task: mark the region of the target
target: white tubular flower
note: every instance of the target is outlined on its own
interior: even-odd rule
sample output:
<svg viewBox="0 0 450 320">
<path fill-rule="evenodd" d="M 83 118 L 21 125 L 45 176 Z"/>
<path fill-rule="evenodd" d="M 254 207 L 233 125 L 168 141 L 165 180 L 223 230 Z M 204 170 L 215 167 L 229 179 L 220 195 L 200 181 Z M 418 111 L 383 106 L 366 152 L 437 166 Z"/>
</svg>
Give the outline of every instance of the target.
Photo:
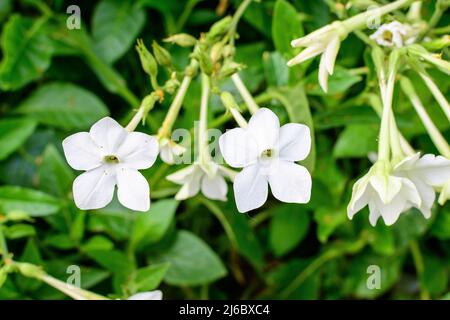
<svg viewBox="0 0 450 320">
<path fill-rule="evenodd" d="M 397 21 L 394 21 L 387 24 L 383 24 L 377 31 L 370 36 L 370 38 L 376 41 L 378 45 L 392 47 L 394 46 L 398 48 L 402 47 L 406 44 L 412 42 L 407 36 L 410 30 L 408 26 L 401 23 Z"/>
<path fill-rule="evenodd" d="M 163 162 L 167 163 L 168 164 L 174 164 L 175 160 L 175 157 L 178 157 L 182 155 L 186 150 L 184 147 L 167 138 L 162 138 L 164 139 L 161 139 L 159 144 L 160 148 L 160 156 Z"/>
<path fill-rule="evenodd" d="M 161 291 L 159 290 L 154 290 L 156 291 L 143 292 L 135 294 L 129 297 L 127 300 L 162 300 L 163 295 Z"/>
<path fill-rule="evenodd" d="M 227 196 L 228 187 L 224 177 L 233 178 L 229 171 L 213 162 L 209 161 L 207 165 L 197 162 L 167 176 L 166 179 L 182 186 L 174 198 L 177 200 L 184 200 L 193 197 L 198 194 L 200 190 L 205 197 L 214 200 L 227 201 Z"/>
<path fill-rule="evenodd" d="M 347 37 L 348 32 L 343 23 L 337 21 L 333 23 L 315 31 L 304 37 L 293 40 L 290 44 L 294 47 L 305 47 L 305 49 L 292 59 L 287 62 L 288 66 L 291 66 L 302 63 L 318 55 L 322 54 L 319 67 L 319 84 L 326 93 L 328 90 L 328 76 L 333 74 L 335 62 L 340 46 L 341 40 Z"/>
<path fill-rule="evenodd" d="M 421 157 L 419 152 L 404 159 L 394 167 L 393 172 L 395 176 L 407 178 L 413 182 L 422 200 L 421 205 L 417 207 L 427 219 L 431 217 L 431 209 L 435 199 L 435 188 L 440 188 L 444 187 L 445 183 L 450 180 L 450 160 L 449 160 L 442 156 L 437 156 L 430 154 L 426 154 Z"/>
<path fill-rule="evenodd" d="M 246 128 L 236 128 L 228 131 L 219 138 L 219 144 L 221 152 L 225 160 L 231 167 L 244 169 L 234 178 L 234 194 L 238 210 L 243 213 L 262 206 L 266 202 L 268 195 L 268 185 L 270 185 L 273 195 L 280 201 L 291 203 L 307 203 L 310 199 L 312 182 L 310 174 L 306 168 L 295 163 L 306 158 L 310 152 L 311 144 L 310 129 L 306 126 L 301 124 L 289 123 L 280 128 L 279 119 L 272 111 L 266 108 L 260 108 L 251 118 Z"/>
<path fill-rule="evenodd" d="M 148 211 L 150 204 L 149 186 L 146 180 L 138 170 L 151 167 L 155 161 L 158 153 L 158 143 L 152 136 L 138 132 L 129 132 L 111 118 L 105 117 L 94 124 L 88 132 L 80 132 L 67 137 L 62 144 L 67 161 L 73 169 L 87 171 L 77 177 L 73 184 L 73 194 L 75 203 L 81 210 L 87 210 L 103 208 L 112 200 L 116 184 L 118 188 L 117 194 L 119 202 L 126 207 L 138 211 Z"/>
<path fill-rule="evenodd" d="M 413 182 L 407 178 L 399 177 L 390 174 L 385 168 L 384 162 L 379 161 L 370 169 L 368 173 L 357 181 L 353 187 L 352 196 L 347 209 L 348 218 L 352 219 L 355 214 L 367 205 L 369 206 L 369 221 L 373 227 L 381 215 L 386 225 L 390 226 L 396 222 L 402 212 L 414 206 L 420 208 L 422 204 L 420 195 Z"/>
</svg>

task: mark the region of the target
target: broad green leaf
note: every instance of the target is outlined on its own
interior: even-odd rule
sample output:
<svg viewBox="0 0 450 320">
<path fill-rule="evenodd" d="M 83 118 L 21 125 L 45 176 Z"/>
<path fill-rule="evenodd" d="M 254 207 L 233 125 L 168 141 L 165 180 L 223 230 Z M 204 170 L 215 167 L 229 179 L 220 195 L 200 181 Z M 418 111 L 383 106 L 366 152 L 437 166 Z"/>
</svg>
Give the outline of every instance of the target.
<svg viewBox="0 0 450 320">
<path fill-rule="evenodd" d="M 130 241 L 131 241 L 131 247 L 134 248 L 159 241 L 165 234 L 174 218 L 176 210 L 178 206 L 178 201 L 171 199 L 167 199 L 163 200 L 160 200 L 152 204 L 150 210 L 144 213 L 138 213 L 134 225 Z"/>
<path fill-rule="evenodd" d="M 0 161 L 6 158 L 12 153 L 20 147 L 33 133 L 36 127 L 36 122 L 31 119 L 24 118 L 22 119 L 6 119 L 0 120 Z"/>
<path fill-rule="evenodd" d="M 426 256 L 424 260 L 424 271 L 421 278 L 421 283 L 428 291 L 433 297 L 438 296 L 446 291 L 449 278 L 448 266 L 448 261 L 443 261 L 433 256 Z"/>
<path fill-rule="evenodd" d="M 277 0 L 274 9 L 272 23 L 272 36 L 275 47 L 284 57 L 291 57 L 294 50 L 291 46 L 291 41 L 304 35 L 303 28 L 296 9 L 290 3 L 285 0 Z"/>
<path fill-rule="evenodd" d="M 133 283 L 133 287 L 136 292 L 140 292 L 149 291 L 156 289 L 160 284 L 169 268 L 170 264 L 168 263 L 163 263 L 161 264 L 153 264 L 149 266 L 136 270 L 134 277 Z"/>
<path fill-rule="evenodd" d="M 36 235 L 36 230 L 32 225 L 26 224 L 14 224 L 8 227 L 4 226 L 3 232 L 7 238 L 12 240 L 21 238 L 30 237 Z"/>
<path fill-rule="evenodd" d="M 106 237 L 105 237 L 101 235 L 96 235 L 91 238 L 85 243 L 81 246 L 81 250 L 86 252 L 89 251 L 106 251 L 110 250 L 114 248 L 114 243 Z"/>
<path fill-rule="evenodd" d="M 376 253 L 384 255 L 391 255 L 395 253 L 395 243 L 394 232 L 390 227 L 380 223 L 379 223 L 372 229 L 369 230 L 373 231 L 373 237 L 371 237 L 370 245 Z"/>
<path fill-rule="evenodd" d="M 275 211 L 270 223 L 269 232 L 269 243 L 275 256 L 281 256 L 293 250 L 306 236 L 310 222 L 309 215 L 297 205 L 293 204 L 285 204 L 278 207 Z"/>
<path fill-rule="evenodd" d="M 16 210 L 23 211 L 32 217 L 49 215 L 57 213 L 62 205 L 59 200 L 47 194 L 40 191 L 14 186 L 0 186 L 0 206 L 6 211 L 12 211 Z"/>
<path fill-rule="evenodd" d="M 52 83 L 41 87 L 22 103 L 16 111 L 22 114 L 25 114 L 37 120 L 41 123 L 53 126 L 67 130 L 80 130 L 87 129 L 95 122 L 101 118 L 108 115 L 108 110 L 101 100 L 93 94 L 85 89 L 69 83 Z"/>
<path fill-rule="evenodd" d="M 340 208 L 340 209 L 329 207 L 324 206 L 316 209 L 314 213 L 314 219 L 317 223 L 317 236 L 320 242 L 324 243 L 328 241 L 329 236 L 343 223 L 348 220 L 346 213 L 346 208 Z"/>
<path fill-rule="evenodd" d="M 352 124 L 369 124 L 371 125 L 380 123 L 380 119 L 370 106 L 364 105 L 362 106 L 354 106 L 343 108 L 339 107 L 335 109 L 322 111 L 317 112 L 313 117 L 316 131 L 329 129 L 331 128 L 340 127 Z"/>
<path fill-rule="evenodd" d="M 116 274 L 129 274 L 133 268 L 133 264 L 123 252 L 116 250 L 94 250 L 92 251 L 87 251 L 87 255 L 88 255 L 104 268 Z"/>
<path fill-rule="evenodd" d="M 63 197 L 71 190 L 71 186 L 74 179 L 74 174 L 56 148 L 52 145 L 48 145 L 44 152 L 42 162 L 39 171 L 39 180 L 41 189 L 44 191 L 54 195 Z"/>
<path fill-rule="evenodd" d="M 209 283 L 217 280 L 225 276 L 228 272 L 222 262 L 215 252 L 202 240 L 192 233 L 187 231 L 182 230 L 177 233 L 175 241 L 170 248 L 154 258 L 154 262 L 169 262 L 170 266 L 163 280 L 171 285 L 184 286 L 195 286 Z"/>
<path fill-rule="evenodd" d="M 76 243 L 71 239 L 69 235 L 65 234 L 53 234 L 55 235 L 50 235 L 45 238 L 44 242 L 47 246 L 62 250 L 68 250 L 76 248 Z"/>
<path fill-rule="evenodd" d="M 441 240 L 449 240 L 450 238 L 450 211 L 448 210 L 441 210 L 437 215 L 435 220 L 431 228 L 431 234 L 432 234 Z"/>
<path fill-rule="evenodd" d="M 359 124 L 353 124 L 347 126 L 340 134 L 334 147 L 333 154 L 334 158 L 366 157 L 371 152 L 375 152 L 377 149 L 377 141 L 379 129 L 377 125 Z"/>
<path fill-rule="evenodd" d="M 130 47 L 133 44 L 145 21 L 145 11 L 140 8 L 134 1 L 124 0 L 102 0 L 96 7 L 93 14 L 92 23 L 92 33 L 94 44 L 94 51 L 107 62 L 112 63 L 123 55 Z"/>
<path fill-rule="evenodd" d="M 32 81 L 41 77 L 50 64 L 53 51 L 52 43 L 46 34 L 42 32 L 42 26 L 46 23 L 43 18 L 36 20 L 15 14 L 11 16 L 5 25 L 1 37 L 0 42 L 3 53 L 3 59 L 0 64 L 0 87 L 4 90 L 16 90 Z"/>
<path fill-rule="evenodd" d="M 42 257 L 38 247 L 36 243 L 33 239 L 29 239 L 27 242 L 19 260 L 21 262 L 26 262 L 41 266 L 43 265 Z M 37 290 L 43 283 L 35 279 L 29 278 L 22 275 L 18 275 L 17 280 L 17 284 L 21 291 L 30 292 Z"/>
<path fill-rule="evenodd" d="M 320 87 L 318 81 L 318 71 L 312 72 L 306 80 L 305 88 L 309 95 L 319 95 L 317 96 L 335 95 L 339 96 L 339 95 L 343 94 L 351 87 L 362 80 L 362 78 L 360 75 L 356 75 L 349 70 L 338 66 L 336 66 L 333 75 L 330 76 L 328 80 L 328 91 L 326 94 Z"/>
<path fill-rule="evenodd" d="M 273 52 L 269 53 L 265 53 L 263 56 L 264 64 L 264 68 L 267 80 L 269 86 L 283 86 L 288 85 L 289 79 L 289 68 L 286 63 L 286 61 L 279 52 Z"/>
</svg>

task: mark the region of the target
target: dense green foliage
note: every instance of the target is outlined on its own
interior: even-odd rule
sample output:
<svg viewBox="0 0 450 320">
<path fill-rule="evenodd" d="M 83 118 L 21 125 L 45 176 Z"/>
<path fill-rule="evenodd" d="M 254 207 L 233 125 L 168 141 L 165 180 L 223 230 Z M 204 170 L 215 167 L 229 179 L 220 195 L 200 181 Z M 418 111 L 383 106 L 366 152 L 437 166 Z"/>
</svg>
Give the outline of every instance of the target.
<svg viewBox="0 0 450 320">
<path fill-rule="evenodd" d="M 237 212 L 231 187 L 226 202 L 213 202 L 200 195 L 182 202 L 172 199 L 178 188 L 164 177 L 177 169 L 158 160 L 154 166 L 142 172 L 150 180 L 152 203 L 149 213 L 135 213 L 121 206 L 116 200 L 106 208 L 84 212 L 75 207 L 71 193 L 72 183 L 77 173 L 67 166 L 60 142 L 71 133 L 88 130 L 93 123 L 108 114 L 125 125 L 142 98 L 151 91 L 149 79 L 142 69 L 134 45 L 140 37 L 150 49 L 152 40 L 161 41 L 169 35 L 184 32 L 197 37 L 223 16 L 234 13 L 240 1 L 162 0 L 122 1 L 109 0 L 80 2 L 82 25 L 80 30 L 66 28 L 68 0 L 0 0 L 0 227 L 14 260 L 42 266 L 47 273 L 64 281 L 69 277 L 67 266 L 76 265 L 81 267 L 81 287 L 109 297 L 124 298 L 137 292 L 161 289 L 166 299 L 205 298 L 339 299 L 344 298 L 450 298 L 450 206 L 434 207 L 431 219 L 427 220 L 415 209 L 401 216 L 395 225 L 388 227 L 380 220 L 375 228 L 369 225 L 367 208 L 350 221 L 345 213 L 352 185 L 370 166 L 368 155 L 376 150 L 380 119 L 370 106 L 377 101 L 377 84 L 368 48 L 353 34 L 343 41 L 327 95 L 320 89 L 317 79 L 317 59 L 292 68 L 285 63 L 299 51 L 290 47 L 290 41 L 333 21 L 340 13 L 333 0 L 267 0 L 252 3 L 240 21 L 236 43 L 236 61 L 247 65 L 240 75 L 258 103 L 271 108 L 283 121 L 309 124 L 314 133 L 313 151 L 305 162 L 313 177 L 312 199 L 308 205 L 283 204 L 272 198 L 261 208 L 244 215 Z M 62 299 L 67 297 L 52 287 L 18 273 L 5 274 L 0 267 L 0 299 Z M 437 153 L 409 101 L 399 90 L 394 101 L 399 128 L 416 149 L 429 153 Z M 197 78 L 189 88 L 181 113 L 174 127 L 191 129 L 198 116 L 200 100 L 200 82 Z M 437 127 L 449 138 L 449 124 L 419 77 L 411 73 L 411 78 Z M 138 126 L 139 131 L 156 134 L 173 96 L 168 96 L 151 111 L 145 126 Z M 218 99 L 211 99 L 209 123 L 223 130 L 235 126 Z M 175 69 L 181 70 L 188 64 L 189 49 L 169 44 L 163 44 L 171 53 Z M 381 289 L 369 289 L 366 284 L 370 264 L 381 267 Z M 444 94 L 449 92 L 448 74 L 429 71 Z M 434 1 L 425 1 L 423 11 L 428 17 L 433 13 Z M 220 85 L 237 93 L 228 79 Z M 159 72 L 161 82 L 171 76 L 166 72 Z M 448 15 L 439 24 L 448 25 Z"/>
</svg>

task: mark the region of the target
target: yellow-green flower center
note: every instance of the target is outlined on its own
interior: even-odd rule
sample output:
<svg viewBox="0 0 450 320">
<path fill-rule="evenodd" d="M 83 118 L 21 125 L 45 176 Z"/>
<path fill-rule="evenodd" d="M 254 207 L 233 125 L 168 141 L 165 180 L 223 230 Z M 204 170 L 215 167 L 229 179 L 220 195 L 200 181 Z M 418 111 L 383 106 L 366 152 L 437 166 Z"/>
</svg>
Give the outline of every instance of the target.
<svg viewBox="0 0 450 320">
<path fill-rule="evenodd" d="M 119 163 L 119 160 L 117 156 L 113 155 L 108 155 L 104 157 L 104 161 L 107 163 L 113 164 L 115 163 Z"/>
</svg>

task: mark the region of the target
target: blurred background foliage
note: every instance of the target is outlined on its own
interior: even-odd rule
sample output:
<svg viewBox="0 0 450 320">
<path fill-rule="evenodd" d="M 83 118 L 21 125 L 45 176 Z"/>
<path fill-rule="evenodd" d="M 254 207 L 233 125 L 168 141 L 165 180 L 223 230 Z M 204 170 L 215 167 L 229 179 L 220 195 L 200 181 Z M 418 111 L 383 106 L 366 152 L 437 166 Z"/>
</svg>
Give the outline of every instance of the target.
<svg viewBox="0 0 450 320">
<path fill-rule="evenodd" d="M 179 203 L 172 198 L 178 188 L 163 178 L 176 167 L 169 167 L 160 161 L 144 173 L 149 179 L 152 191 L 152 205 L 148 215 L 131 212 L 116 202 L 103 209 L 85 212 L 76 209 L 71 196 L 71 185 L 76 173 L 65 162 L 61 146 L 62 139 L 72 133 L 88 129 L 97 120 L 109 114 L 124 125 L 141 100 L 151 89 L 133 45 L 141 37 L 147 45 L 181 31 L 198 36 L 224 15 L 233 13 L 240 1 L 162 0 L 121 1 L 117 0 L 78 1 L 82 20 L 81 30 L 68 30 L 66 8 L 73 2 L 60 0 L 0 0 L 1 53 L 0 72 L 0 223 L 14 260 L 39 264 L 50 274 L 65 281 L 69 275 L 66 271 L 69 265 L 81 266 L 81 287 L 114 298 L 124 298 L 136 292 L 161 289 L 166 299 L 187 298 L 358 299 L 449 298 L 450 246 L 450 206 L 435 207 L 431 219 L 427 220 L 415 209 L 403 215 L 393 227 L 386 227 L 381 220 L 375 228 L 369 226 L 367 210 L 359 214 L 351 222 L 345 214 L 352 183 L 370 167 L 368 155 L 376 150 L 379 119 L 372 107 L 377 104 L 377 88 L 369 51 L 357 37 L 351 35 L 342 43 L 335 74 L 329 79 L 329 94 L 322 93 L 317 81 L 317 60 L 289 69 L 285 62 L 297 52 L 289 46 L 290 40 L 333 21 L 342 8 L 332 0 L 266 0 L 251 4 L 239 24 L 236 60 L 248 66 L 239 74 L 261 105 L 268 106 L 280 116 L 281 122 L 304 122 L 314 128 L 315 146 L 307 164 L 313 175 L 312 201 L 307 205 L 283 204 L 272 199 L 262 208 L 246 215 L 237 213 L 231 189 L 226 203 L 209 201 L 201 196 Z M 17 274 L 9 274 L 0 289 L 0 299 L 64 299 L 63 294 L 44 284 Z M 398 92 L 394 104 L 400 129 L 417 149 L 429 153 L 437 153 L 408 100 Z M 174 128 L 191 128 L 198 115 L 201 83 L 194 80 Z M 435 123 L 449 138 L 449 124 L 419 78 L 410 75 Z M 151 112 L 151 120 L 137 130 L 155 134 L 172 98 L 167 98 Z M 221 124 L 220 129 L 235 127 L 233 121 L 226 117 L 219 99 L 211 99 L 210 126 Z M 188 49 L 165 44 L 171 53 L 175 67 L 180 71 L 188 62 Z M 366 284 L 370 264 L 381 267 L 381 289 L 369 290 Z M 443 73 L 435 72 L 431 74 L 448 97 L 450 83 Z M 432 14 L 435 1 L 425 1 L 423 11 L 426 18 Z M 229 80 L 221 86 L 237 93 Z M 448 25 L 449 20 L 446 14 L 439 25 Z M 347 14 L 358 12 L 355 4 Z M 163 72 L 159 76 L 166 79 L 169 75 Z"/>
</svg>

